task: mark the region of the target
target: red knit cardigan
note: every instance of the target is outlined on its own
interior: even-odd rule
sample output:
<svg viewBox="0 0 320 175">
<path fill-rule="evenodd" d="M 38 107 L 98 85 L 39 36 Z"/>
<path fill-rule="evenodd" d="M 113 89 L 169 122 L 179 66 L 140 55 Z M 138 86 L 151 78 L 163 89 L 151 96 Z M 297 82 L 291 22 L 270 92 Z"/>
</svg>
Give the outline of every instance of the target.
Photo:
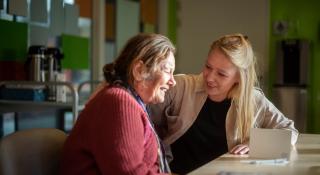
<svg viewBox="0 0 320 175">
<path fill-rule="evenodd" d="M 88 103 L 85 108 L 81 113 L 75 125 L 67 139 L 63 149 L 63 154 L 60 169 L 61 174 L 70 175 L 78 175 L 82 174 L 89 175 L 103 174 L 107 175 L 121 175 L 128 174 L 132 175 L 159 174 L 159 172 L 156 137 L 152 131 L 146 114 L 142 108 L 130 94 L 122 88 L 116 87 L 105 87 L 92 99 Z"/>
</svg>

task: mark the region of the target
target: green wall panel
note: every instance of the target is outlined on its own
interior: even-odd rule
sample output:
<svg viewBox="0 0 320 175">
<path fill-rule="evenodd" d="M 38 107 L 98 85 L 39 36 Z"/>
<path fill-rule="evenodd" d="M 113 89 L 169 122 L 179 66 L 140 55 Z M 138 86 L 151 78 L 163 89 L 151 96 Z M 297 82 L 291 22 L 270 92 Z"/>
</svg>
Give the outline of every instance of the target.
<svg viewBox="0 0 320 175">
<path fill-rule="evenodd" d="M 64 57 L 62 61 L 62 68 L 65 69 L 89 69 L 89 39 L 87 38 L 63 34 L 61 37 L 62 46 L 63 54 L 64 52 Z"/>
<path fill-rule="evenodd" d="M 27 38 L 28 28 L 27 24 L 8 21 L 4 20 L 0 20 L 0 62 L 1 60 L 10 61 L 24 61 L 26 60 L 27 52 Z"/>
<path fill-rule="evenodd" d="M 168 36 L 173 43 L 174 44 L 176 44 L 177 40 L 177 1 L 175 0 L 172 0 L 168 1 L 168 10 Z"/>
<path fill-rule="evenodd" d="M 270 67 L 271 72 L 270 79 L 269 88 L 270 90 L 274 81 L 275 73 L 275 66 L 276 42 L 283 39 L 294 38 L 308 39 L 311 43 L 311 56 L 310 65 L 309 88 L 309 92 L 308 96 L 309 100 L 308 105 L 308 116 L 307 131 L 313 133 L 320 133 L 320 64 L 320 12 L 319 14 L 320 1 L 316 0 L 308 0 L 304 1 L 296 0 L 270 0 Z M 280 20 L 287 21 L 288 23 L 288 29 L 286 34 L 282 35 L 277 35 L 273 34 L 273 23 Z"/>
</svg>

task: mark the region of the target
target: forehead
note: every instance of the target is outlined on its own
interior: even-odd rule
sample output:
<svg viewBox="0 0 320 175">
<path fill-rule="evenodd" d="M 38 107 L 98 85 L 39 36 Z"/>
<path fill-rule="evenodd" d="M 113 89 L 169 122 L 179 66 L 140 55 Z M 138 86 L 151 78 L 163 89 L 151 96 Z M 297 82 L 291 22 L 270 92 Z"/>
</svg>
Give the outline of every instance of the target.
<svg viewBox="0 0 320 175">
<path fill-rule="evenodd" d="M 172 52 L 170 52 L 167 57 L 167 58 L 161 61 L 160 64 L 168 67 L 173 68 L 175 67 L 175 60 L 174 56 Z"/>
<path fill-rule="evenodd" d="M 216 67 L 222 69 L 236 69 L 236 66 L 231 62 L 230 58 L 219 49 L 213 49 L 209 54 L 207 60 L 207 64 L 209 64 L 211 66 Z"/>
</svg>

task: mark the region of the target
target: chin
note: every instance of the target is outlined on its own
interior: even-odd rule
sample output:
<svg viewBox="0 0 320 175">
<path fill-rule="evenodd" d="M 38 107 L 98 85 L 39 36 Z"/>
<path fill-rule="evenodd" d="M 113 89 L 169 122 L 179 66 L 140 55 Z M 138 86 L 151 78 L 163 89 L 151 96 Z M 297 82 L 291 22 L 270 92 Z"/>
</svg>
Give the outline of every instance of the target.
<svg viewBox="0 0 320 175">
<path fill-rule="evenodd" d="M 152 101 L 151 103 L 154 104 L 163 103 L 164 101 L 164 97 L 159 97 L 153 100 Z"/>
<path fill-rule="evenodd" d="M 207 87 L 206 90 L 207 94 L 209 94 L 214 95 L 218 93 L 217 90 L 217 89 Z"/>
</svg>

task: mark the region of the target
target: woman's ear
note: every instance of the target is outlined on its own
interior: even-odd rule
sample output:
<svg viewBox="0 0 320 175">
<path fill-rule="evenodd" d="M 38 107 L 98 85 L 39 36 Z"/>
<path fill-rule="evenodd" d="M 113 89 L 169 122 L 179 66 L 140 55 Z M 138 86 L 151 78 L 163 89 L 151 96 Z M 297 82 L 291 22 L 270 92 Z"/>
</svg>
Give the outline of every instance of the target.
<svg viewBox="0 0 320 175">
<path fill-rule="evenodd" d="M 133 77 L 134 81 L 138 81 L 139 82 L 143 80 L 143 75 L 144 63 L 140 60 L 136 62 L 135 62 L 132 69 Z"/>
</svg>

